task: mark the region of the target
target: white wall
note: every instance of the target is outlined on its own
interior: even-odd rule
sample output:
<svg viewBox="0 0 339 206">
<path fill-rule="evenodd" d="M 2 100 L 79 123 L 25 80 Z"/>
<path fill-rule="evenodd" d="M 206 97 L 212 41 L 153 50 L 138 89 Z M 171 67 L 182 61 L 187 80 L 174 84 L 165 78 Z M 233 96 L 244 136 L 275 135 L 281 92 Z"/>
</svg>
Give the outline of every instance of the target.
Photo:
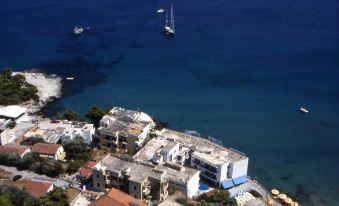
<svg viewBox="0 0 339 206">
<path fill-rule="evenodd" d="M 187 186 L 187 196 L 190 198 L 194 197 L 192 196 L 197 196 L 199 191 L 199 184 L 200 178 L 199 176 L 200 172 L 197 172 L 189 181 L 188 179 Z"/>
<path fill-rule="evenodd" d="M 231 163 L 231 168 L 230 168 L 232 171 L 231 176 L 232 174 L 232 178 L 236 178 L 244 175 L 247 175 L 248 165 L 248 158 L 244 159 L 243 159 L 236 162 Z"/>
</svg>

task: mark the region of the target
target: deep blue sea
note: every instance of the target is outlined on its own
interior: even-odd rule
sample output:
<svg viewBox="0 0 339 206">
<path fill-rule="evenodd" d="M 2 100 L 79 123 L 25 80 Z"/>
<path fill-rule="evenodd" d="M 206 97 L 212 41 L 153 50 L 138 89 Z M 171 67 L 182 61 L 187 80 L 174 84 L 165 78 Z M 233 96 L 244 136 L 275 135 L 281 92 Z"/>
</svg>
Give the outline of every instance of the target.
<svg viewBox="0 0 339 206">
<path fill-rule="evenodd" d="M 157 14 L 156 9 L 169 5 L 166 0 L 73 0 L 0 0 L 0 68 L 11 67 L 16 70 L 35 68 L 64 77 L 73 76 L 75 81 L 65 81 L 63 90 L 64 96 L 49 107 L 49 115 L 70 107 L 84 115 L 91 105 L 110 107 L 119 106 L 141 110 L 168 122 L 173 129 L 182 130 L 188 129 L 222 139 L 225 146 L 234 147 L 250 156 L 249 174 L 268 188 L 279 188 L 306 205 L 339 205 L 339 0 L 212 0 L 184 0 L 175 2 L 176 37 L 167 39 L 161 34 L 165 16 Z M 81 36 L 74 36 L 72 30 L 75 25 L 89 27 Z M 298 110 L 304 104 L 311 112 L 307 115 L 301 114 Z"/>
</svg>

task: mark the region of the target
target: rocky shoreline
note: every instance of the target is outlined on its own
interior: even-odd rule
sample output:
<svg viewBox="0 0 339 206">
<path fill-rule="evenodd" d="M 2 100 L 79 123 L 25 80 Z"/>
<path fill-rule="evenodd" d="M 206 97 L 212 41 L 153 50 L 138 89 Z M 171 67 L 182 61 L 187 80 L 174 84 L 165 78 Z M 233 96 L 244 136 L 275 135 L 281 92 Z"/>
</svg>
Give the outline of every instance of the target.
<svg viewBox="0 0 339 206">
<path fill-rule="evenodd" d="M 41 72 L 36 72 L 33 70 L 34 71 L 14 72 L 13 71 L 13 75 L 17 74 L 21 74 L 25 76 L 27 82 L 37 87 L 38 91 L 39 101 L 37 102 L 29 102 L 22 105 L 28 109 L 28 113 L 35 113 L 41 110 L 48 103 L 52 101 L 56 98 L 60 98 L 62 94 L 61 90 L 62 88 L 62 78 L 57 76 L 58 75 L 47 75 Z"/>
</svg>

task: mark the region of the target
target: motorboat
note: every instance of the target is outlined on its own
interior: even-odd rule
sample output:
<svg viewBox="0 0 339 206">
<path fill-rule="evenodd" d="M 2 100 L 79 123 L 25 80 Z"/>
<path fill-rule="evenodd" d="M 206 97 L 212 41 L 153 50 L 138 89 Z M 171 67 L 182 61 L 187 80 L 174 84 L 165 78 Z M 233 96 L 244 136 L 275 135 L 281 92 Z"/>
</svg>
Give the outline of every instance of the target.
<svg viewBox="0 0 339 206">
<path fill-rule="evenodd" d="M 74 80 L 74 77 L 67 77 L 66 80 Z"/>
<path fill-rule="evenodd" d="M 161 8 L 157 10 L 157 13 L 163 13 L 165 10 L 162 8 Z"/>
<path fill-rule="evenodd" d="M 81 34 L 85 31 L 84 30 L 82 27 L 75 26 L 73 30 L 74 34 L 77 35 Z"/>
<path fill-rule="evenodd" d="M 309 109 L 308 111 L 305 107 L 302 106 L 299 110 L 301 113 L 308 114 L 309 113 Z"/>
</svg>

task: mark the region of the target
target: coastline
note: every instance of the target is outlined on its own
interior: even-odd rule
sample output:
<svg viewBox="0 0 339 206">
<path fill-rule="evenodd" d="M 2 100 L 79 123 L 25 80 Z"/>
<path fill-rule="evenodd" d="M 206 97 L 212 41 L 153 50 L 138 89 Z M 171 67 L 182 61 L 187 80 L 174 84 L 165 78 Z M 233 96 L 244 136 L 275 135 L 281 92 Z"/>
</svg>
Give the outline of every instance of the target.
<svg viewBox="0 0 339 206">
<path fill-rule="evenodd" d="M 55 75 L 51 76 L 41 72 L 37 72 L 34 70 L 31 71 L 27 70 L 28 71 L 18 72 L 13 72 L 13 75 L 17 74 L 21 74 L 25 76 L 27 82 L 37 87 L 38 91 L 39 101 L 37 102 L 31 102 L 33 101 L 27 102 L 22 104 L 22 106 L 28 109 L 27 112 L 31 114 L 34 113 L 41 111 L 47 104 L 55 100 L 56 99 L 61 97 L 62 93 L 61 91 L 62 87 L 62 78 Z"/>
</svg>

